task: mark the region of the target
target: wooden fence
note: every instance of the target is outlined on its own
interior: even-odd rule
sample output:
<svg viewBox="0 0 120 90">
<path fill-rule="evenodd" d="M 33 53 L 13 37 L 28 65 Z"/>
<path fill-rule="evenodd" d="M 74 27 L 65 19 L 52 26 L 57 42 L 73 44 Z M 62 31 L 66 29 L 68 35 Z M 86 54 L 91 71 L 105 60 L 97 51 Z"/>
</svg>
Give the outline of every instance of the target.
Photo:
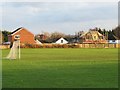
<svg viewBox="0 0 120 90">
<path fill-rule="evenodd" d="M 120 44 L 78 44 L 79 46 L 79 48 L 120 48 Z"/>
</svg>

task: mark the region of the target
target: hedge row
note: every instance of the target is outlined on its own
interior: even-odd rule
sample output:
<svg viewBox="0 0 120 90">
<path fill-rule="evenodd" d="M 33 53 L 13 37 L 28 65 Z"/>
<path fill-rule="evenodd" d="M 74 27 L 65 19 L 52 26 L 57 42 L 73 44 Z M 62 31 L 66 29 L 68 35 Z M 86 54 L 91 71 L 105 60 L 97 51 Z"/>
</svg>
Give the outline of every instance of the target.
<svg viewBox="0 0 120 90">
<path fill-rule="evenodd" d="M 21 48 L 108 48 L 106 47 L 111 48 L 120 48 L 120 44 L 119 46 L 116 44 L 40 44 L 42 45 L 34 44 L 21 44 Z"/>
<path fill-rule="evenodd" d="M 73 44 L 44 44 L 40 45 L 36 44 L 23 44 L 19 47 L 24 48 L 79 48 L 79 45 Z"/>
</svg>

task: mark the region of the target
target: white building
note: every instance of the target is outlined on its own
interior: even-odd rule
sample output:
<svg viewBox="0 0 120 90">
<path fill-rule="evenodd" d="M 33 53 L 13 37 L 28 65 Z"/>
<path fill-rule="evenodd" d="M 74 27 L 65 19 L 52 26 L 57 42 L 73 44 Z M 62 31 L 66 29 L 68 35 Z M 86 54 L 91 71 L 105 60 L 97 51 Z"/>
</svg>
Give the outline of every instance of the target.
<svg viewBox="0 0 120 90">
<path fill-rule="evenodd" d="M 120 40 L 108 40 L 108 43 L 113 44 L 120 44 Z"/>
<path fill-rule="evenodd" d="M 63 38 L 61 38 L 54 43 L 59 44 L 67 44 L 69 42 Z"/>
<path fill-rule="evenodd" d="M 120 40 L 116 40 L 117 43 L 120 44 Z"/>
</svg>

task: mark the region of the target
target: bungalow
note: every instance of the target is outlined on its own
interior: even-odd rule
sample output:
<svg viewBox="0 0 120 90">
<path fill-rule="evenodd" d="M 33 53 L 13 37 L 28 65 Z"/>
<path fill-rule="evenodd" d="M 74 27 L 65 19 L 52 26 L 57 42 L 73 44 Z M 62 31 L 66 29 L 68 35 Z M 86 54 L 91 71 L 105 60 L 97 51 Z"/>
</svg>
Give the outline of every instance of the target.
<svg viewBox="0 0 120 90">
<path fill-rule="evenodd" d="M 14 41 L 16 36 L 19 36 L 20 38 L 20 42 L 23 43 L 28 43 L 32 44 L 36 43 L 34 39 L 34 34 L 33 34 L 25 28 L 21 27 L 19 28 L 14 31 L 9 35 L 8 36 L 8 40 L 9 42 L 13 42 Z"/>
</svg>

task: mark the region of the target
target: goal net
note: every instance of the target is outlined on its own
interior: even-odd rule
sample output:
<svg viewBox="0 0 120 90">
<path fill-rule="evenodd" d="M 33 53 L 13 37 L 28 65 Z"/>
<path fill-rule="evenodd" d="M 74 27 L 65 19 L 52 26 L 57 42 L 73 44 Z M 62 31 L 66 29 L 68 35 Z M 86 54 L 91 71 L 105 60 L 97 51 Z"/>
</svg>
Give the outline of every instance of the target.
<svg viewBox="0 0 120 90">
<path fill-rule="evenodd" d="M 11 49 L 7 57 L 5 58 L 10 59 L 15 59 L 19 58 L 20 60 L 20 40 L 15 40 L 17 41 L 14 41 Z"/>
</svg>

